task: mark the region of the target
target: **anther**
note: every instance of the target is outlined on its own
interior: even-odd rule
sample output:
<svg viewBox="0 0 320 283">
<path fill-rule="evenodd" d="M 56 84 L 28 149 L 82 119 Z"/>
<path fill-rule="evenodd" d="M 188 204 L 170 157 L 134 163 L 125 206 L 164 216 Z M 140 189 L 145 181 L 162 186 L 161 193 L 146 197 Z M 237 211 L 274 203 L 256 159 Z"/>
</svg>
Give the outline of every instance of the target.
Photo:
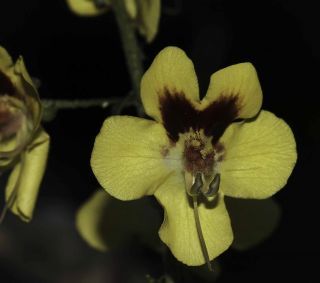
<svg viewBox="0 0 320 283">
<path fill-rule="evenodd" d="M 199 173 L 196 173 L 194 181 L 191 187 L 189 192 L 190 196 L 198 196 L 200 193 L 201 189 L 203 185 L 203 182 L 201 173 L 197 172 Z"/>
<path fill-rule="evenodd" d="M 220 184 L 220 173 L 217 173 L 212 181 L 209 185 L 209 187 L 207 191 L 202 193 L 207 197 L 214 196 L 218 192 Z"/>
</svg>

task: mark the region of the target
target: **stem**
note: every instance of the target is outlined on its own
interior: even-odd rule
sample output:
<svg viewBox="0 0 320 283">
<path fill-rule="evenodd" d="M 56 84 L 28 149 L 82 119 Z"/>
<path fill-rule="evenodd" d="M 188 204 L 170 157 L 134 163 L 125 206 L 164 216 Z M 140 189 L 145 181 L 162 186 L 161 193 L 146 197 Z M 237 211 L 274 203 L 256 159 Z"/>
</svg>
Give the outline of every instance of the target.
<svg viewBox="0 0 320 283">
<path fill-rule="evenodd" d="M 139 47 L 136 35 L 135 29 L 129 16 L 126 10 L 124 0 L 112 0 L 112 6 L 116 19 L 119 29 L 123 48 L 125 55 L 128 68 L 130 75 L 133 90 L 135 98 L 140 102 L 140 83 L 143 73 L 143 69 L 141 51 Z"/>
<path fill-rule="evenodd" d="M 200 243 L 203 254 L 209 270 L 212 271 L 213 271 L 210 261 L 207 248 L 205 242 L 202 231 L 200 221 L 198 210 L 198 207 L 197 196 L 193 196 L 193 206 L 194 214 L 196 225 L 196 227 Z"/>
<path fill-rule="evenodd" d="M 60 109 L 70 109 L 83 108 L 96 107 L 100 107 L 105 108 L 112 104 L 118 103 L 120 100 L 120 98 L 109 98 L 107 99 L 83 99 L 85 100 L 77 99 L 70 100 L 50 99 L 42 99 L 41 101 L 44 108 L 45 109 L 51 109 L 53 108 L 57 110 Z"/>
<path fill-rule="evenodd" d="M 55 117 L 58 110 L 63 109 L 75 109 L 79 108 L 100 107 L 105 108 L 113 104 L 119 103 L 122 100 L 119 98 L 110 98 L 106 99 L 88 99 L 82 100 L 78 99 L 70 100 L 65 100 L 43 99 L 41 100 L 43 108 L 43 113 L 42 120 L 46 122 L 52 121 Z"/>
</svg>

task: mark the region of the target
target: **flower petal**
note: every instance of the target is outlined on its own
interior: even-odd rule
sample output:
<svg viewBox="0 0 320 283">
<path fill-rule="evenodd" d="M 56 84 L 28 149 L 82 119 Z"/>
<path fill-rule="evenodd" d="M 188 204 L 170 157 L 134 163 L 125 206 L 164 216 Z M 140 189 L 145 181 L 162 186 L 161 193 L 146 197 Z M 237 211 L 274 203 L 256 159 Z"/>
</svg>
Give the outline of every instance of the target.
<svg viewBox="0 0 320 283">
<path fill-rule="evenodd" d="M 201 248 L 197 232 L 192 204 L 190 203 L 185 189 L 185 185 L 182 174 L 180 175 L 173 175 L 156 191 L 155 196 L 165 209 L 165 216 L 164 221 L 159 231 L 160 238 L 168 246 L 175 257 L 184 263 L 192 266 L 205 264 L 205 260 Z M 224 204 L 223 194 L 210 202 L 202 203 L 199 206 L 199 213 L 203 234 L 208 251 L 210 260 L 214 259 L 228 248 L 232 244 L 233 236 L 229 216 Z"/>
<path fill-rule="evenodd" d="M 206 95 L 202 101 L 203 106 L 205 107 L 209 104 L 219 101 L 232 100 L 236 105 L 238 112 L 238 118 L 250 118 L 256 115 L 261 108 L 262 100 L 262 91 L 255 68 L 251 63 L 242 63 L 227 67 L 214 73 L 211 77 L 209 87 Z"/>
<path fill-rule="evenodd" d="M 0 70 L 6 71 L 9 68 L 13 65 L 13 62 L 11 57 L 8 53 L 4 48 L 0 46 Z"/>
<path fill-rule="evenodd" d="M 106 240 L 101 232 L 101 225 L 106 207 L 107 207 L 110 196 L 103 190 L 99 190 L 91 196 L 89 200 L 83 204 L 77 212 L 76 219 L 76 226 L 79 232 L 84 239 L 89 245 L 98 250 L 102 251 L 106 251 L 108 248 Z"/>
<path fill-rule="evenodd" d="M 6 189 L 6 201 L 8 202 L 13 193 L 17 193 L 13 203 L 10 207 L 13 213 L 19 216 L 24 221 L 31 221 L 33 212 L 35 206 L 41 182 L 45 171 L 50 139 L 46 132 L 42 130 L 28 148 L 24 154 L 24 157 L 15 166 L 9 178 Z"/>
<path fill-rule="evenodd" d="M 281 207 L 271 198 L 260 200 L 231 198 L 227 197 L 225 199 L 226 206 L 230 216 L 234 235 L 234 240 L 232 244 L 232 247 L 238 250 L 243 251 L 253 247 L 259 244 L 269 237 L 273 233 L 279 222 L 281 214 Z"/>
<path fill-rule="evenodd" d="M 27 108 L 30 112 L 33 120 L 34 130 L 37 130 L 41 121 L 42 113 L 42 107 L 38 93 L 34 83 L 31 78 L 27 70 L 22 56 L 20 56 L 17 60 L 14 66 L 14 71 L 13 69 L 14 74 L 11 78 L 13 83 L 15 84 L 16 89 L 27 97 L 26 104 L 27 102 Z"/>
<path fill-rule="evenodd" d="M 147 197 L 127 202 L 121 201 L 112 197 L 102 189 L 93 194 L 87 202 L 78 210 L 76 218 L 76 226 L 81 235 L 88 244 L 94 248 L 101 251 L 105 251 L 109 249 L 125 245 L 133 241 L 133 239 L 137 239 L 152 248 L 158 248 L 160 243 L 157 231 L 161 223 L 161 217 L 159 211 L 150 198 Z"/>
<path fill-rule="evenodd" d="M 187 57 L 184 51 L 176 47 L 167 47 L 160 52 L 155 58 L 149 69 L 147 70 L 142 79 L 141 84 L 141 97 L 144 108 L 147 114 L 158 121 L 162 121 L 160 109 L 160 99 L 168 94 L 186 98 L 192 101 L 199 101 L 199 95 L 198 82 L 192 61 Z"/>
<path fill-rule="evenodd" d="M 67 3 L 71 11 L 79 16 L 97 16 L 104 13 L 108 10 L 108 6 L 98 7 L 94 2 L 94 0 L 67 0 Z M 108 3 L 105 4 L 109 4 L 109 0 Z"/>
<path fill-rule="evenodd" d="M 273 114 L 267 111 L 262 111 L 254 121 L 243 123 L 235 123 L 229 126 L 222 137 L 221 141 L 224 145 L 226 152 L 224 159 L 221 163 L 221 187 L 226 195 L 234 197 L 262 199 L 269 197 L 285 186 L 286 182 L 292 171 L 296 161 L 297 157 L 295 141 L 293 134 L 289 126 L 283 120 L 278 118 Z"/>
<path fill-rule="evenodd" d="M 135 19 L 137 16 L 138 11 L 137 10 L 137 0 L 124 0 L 124 3 L 128 14 L 131 19 Z"/>
<path fill-rule="evenodd" d="M 160 16 L 161 5 L 160 0 L 137 0 L 138 8 L 138 29 L 141 35 L 142 35 L 146 38 L 147 42 L 151 42 L 154 38 L 157 33 L 159 24 Z"/>
<path fill-rule="evenodd" d="M 26 108 L 29 114 L 32 118 L 33 126 L 34 131 L 38 130 L 42 114 L 41 104 L 37 90 L 25 66 L 22 56 L 19 57 L 14 65 L 10 56 L 5 49 L 0 46 L 0 76 L 1 88 L 0 92 L 5 92 L 3 93 L 13 96 L 17 96 L 20 100 L 22 96 L 26 104 Z"/>
<path fill-rule="evenodd" d="M 152 194 L 156 189 L 165 179 L 170 172 L 164 161 L 163 150 L 169 143 L 165 130 L 161 125 L 155 122 L 140 118 L 120 116 L 114 116 L 107 119 L 103 125 L 100 132 L 95 141 L 91 159 L 91 165 L 94 173 L 103 188 L 114 197 L 124 200 L 130 200 L 139 198 L 143 196 Z"/>
</svg>

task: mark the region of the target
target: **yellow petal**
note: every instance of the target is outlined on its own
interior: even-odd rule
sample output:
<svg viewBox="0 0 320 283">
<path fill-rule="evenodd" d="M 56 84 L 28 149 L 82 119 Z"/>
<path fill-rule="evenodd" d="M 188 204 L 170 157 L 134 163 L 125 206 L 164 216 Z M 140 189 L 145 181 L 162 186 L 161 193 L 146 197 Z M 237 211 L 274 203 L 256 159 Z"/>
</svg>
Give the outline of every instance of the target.
<svg viewBox="0 0 320 283">
<path fill-rule="evenodd" d="M 231 99 L 235 104 L 238 111 L 237 118 L 249 118 L 255 116 L 261 108 L 262 100 L 262 92 L 256 71 L 251 63 L 242 63 L 227 67 L 214 73 L 211 77 L 209 87 L 206 95 L 202 102 L 205 107 L 213 102 L 224 101 L 228 101 Z"/>
<path fill-rule="evenodd" d="M 226 195 L 234 197 L 262 199 L 269 197 L 285 186 L 287 180 L 291 173 L 296 162 L 297 157 L 295 140 L 292 132 L 290 128 L 283 120 L 278 118 L 273 114 L 267 111 L 262 111 L 254 121 L 243 123 L 236 123 L 229 126 L 226 131 L 221 140 L 226 150 L 224 159 L 221 163 L 221 188 Z"/>
<path fill-rule="evenodd" d="M 37 129 L 41 121 L 42 113 L 42 107 L 38 93 L 34 83 L 31 78 L 27 70 L 22 56 L 20 56 L 16 62 L 14 66 L 14 75 L 11 77 L 12 81 L 19 92 L 19 93 L 23 94 L 27 96 L 26 105 L 27 108 L 30 112 L 32 116 L 35 131 Z"/>
<path fill-rule="evenodd" d="M 41 105 L 37 90 L 30 76 L 27 71 L 22 56 L 19 57 L 14 65 L 10 56 L 5 49 L 0 46 L 0 75 L 8 80 L 7 84 L 9 83 L 13 89 L 13 95 L 17 95 L 20 100 L 22 95 L 23 101 L 26 105 L 25 105 L 27 113 L 32 117 L 33 127 L 34 131 L 36 131 L 39 125 L 41 119 L 42 113 Z"/>
<path fill-rule="evenodd" d="M 124 200 L 136 199 L 146 195 L 152 194 L 163 181 L 170 172 L 164 161 L 163 154 L 164 147 L 169 144 L 164 128 L 156 122 L 139 118 L 120 116 L 114 116 L 107 119 L 104 123 L 98 136 L 95 141 L 91 159 L 91 165 L 94 173 L 103 188 L 114 197 Z"/>
<path fill-rule="evenodd" d="M 172 176 L 156 191 L 155 196 L 165 209 L 165 219 L 159 231 L 160 238 L 168 246 L 175 257 L 180 261 L 190 266 L 201 265 L 205 263 L 205 260 L 201 248 L 197 232 L 192 205 L 188 199 L 182 174 Z M 214 259 L 228 248 L 232 242 L 233 236 L 229 217 L 224 204 L 223 194 L 210 202 L 199 204 L 199 213 L 203 234 L 208 251 L 210 260 Z"/>
<path fill-rule="evenodd" d="M 99 6 L 95 5 L 94 0 L 67 0 L 67 3 L 71 11 L 79 16 L 96 16 L 104 13 L 108 10 L 108 6 L 101 7 L 97 7 Z M 109 2 L 105 4 L 110 4 Z"/>
<path fill-rule="evenodd" d="M 18 164 L 17 163 L 9 178 L 6 189 L 6 200 L 8 201 L 13 194 L 17 194 L 13 203 L 10 207 L 13 213 L 19 216 L 23 221 L 31 221 L 33 212 L 35 206 L 40 186 L 45 170 L 49 146 L 49 136 L 42 129 L 35 139 L 25 152 L 23 157 Z"/>
<path fill-rule="evenodd" d="M 81 207 L 78 211 L 76 217 L 76 226 L 82 237 L 86 240 L 89 245 L 98 250 L 102 251 L 106 251 L 108 247 L 107 246 L 106 240 L 103 235 L 101 227 L 103 223 L 104 212 L 108 204 L 108 201 L 110 197 L 105 191 L 99 190 L 85 203 Z"/>
<path fill-rule="evenodd" d="M 0 70 L 2 70 L 4 71 L 11 67 L 13 64 L 13 62 L 10 55 L 8 53 L 4 48 L 0 46 Z"/>
<path fill-rule="evenodd" d="M 124 0 L 126 9 L 128 14 L 131 19 L 135 19 L 137 16 L 138 11 L 137 10 L 137 1 L 139 0 Z"/>
<path fill-rule="evenodd" d="M 145 197 L 138 200 L 124 202 L 114 198 L 101 189 L 92 195 L 92 196 L 78 211 L 76 218 L 76 226 L 81 235 L 89 245 L 98 250 L 103 251 L 125 245 L 137 239 L 141 242 L 153 248 L 158 248 L 160 242 L 157 233 L 158 228 L 161 222 L 161 216 L 156 206 L 152 203 L 150 198 Z"/>
<path fill-rule="evenodd" d="M 149 43 L 152 41 L 157 33 L 160 18 L 161 6 L 160 0 L 137 0 L 138 8 L 138 29 L 141 35 L 143 35 Z"/>
<path fill-rule="evenodd" d="M 253 247 L 261 243 L 271 235 L 277 226 L 279 222 L 281 214 L 281 207 L 271 198 L 262 200 L 244 199 L 239 199 L 226 197 L 225 200 L 226 206 L 230 216 L 234 235 L 234 240 L 232 244 L 232 247 L 238 250 L 243 251 Z"/>
<path fill-rule="evenodd" d="M 160 110 L 160 98 L 168 94 L 180 96 L 184 96 L 191 101 L 199 101 L 199 94 L 198 83 L 193 64 L 191 60 L 186 55 L 184 51 L 176 47 L 167 47 L 160 52 L 155 58 L 152 64 L 143 77 L 141 83 L 141 97 L 146 113 L 158 121 L 162 121 Z"/>
</svg>

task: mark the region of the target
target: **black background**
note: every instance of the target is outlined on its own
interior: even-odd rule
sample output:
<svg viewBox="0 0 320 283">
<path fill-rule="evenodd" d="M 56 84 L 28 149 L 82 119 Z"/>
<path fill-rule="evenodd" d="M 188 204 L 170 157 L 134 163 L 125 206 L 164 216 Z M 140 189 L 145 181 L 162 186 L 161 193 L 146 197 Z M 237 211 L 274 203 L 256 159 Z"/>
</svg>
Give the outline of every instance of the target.
<svg viewBox="0 0 320 283">
<path fill-rule="evenodd" d="M 141 45 L 145 53 L 145 67 L 149 66 L 154 56 L 165 46 L 174 45 L 183 48 L 192 59 L 196 67 L 202 96 L 206 91 L 211 73 L 228 65 L 246 61 L 252 62 L 257 69 L 264 94 L 263 108 L 274 112 L 291 126 L 296 138 L 298 150 L 298 161 L 287 186 L 274 197 L 282 207 L 282 220 L 274 235 L 260 246 L 243 254 L 230 250 L 220 257 L 223 271 L 218 282 L 266 282 L 272 280 L 290 280 L 298 279 L 304 282 L 314 282 L 319 264 L 318 201 L 318 184 L 320 125 L 320 117 L 318 104 L 319 86 L 319 18 L 313 1 L 295 1 L 275 0 L 261 1 L 201 0 L 197 1 L 164 1 L 159 33 L 154 42 L 148 45 L 140 38 Z M 52 140 L 49 162 L 33 221 L 27 225 L 12 217 L 6 219 L 0 239 L 0 250 L 6 250 L 10 246 L 10 251 L 0 253 L 0 282 L 77 282 L 120 282 L 120 279 L 103 277 L 84 281 L 82 274 L 88 265 L 103 268 L 108 265 L 120 270 L 128 267 L 119 259 L 110 263 L 110 259 L 88 248 L 76 233 L 74 226 L 74 212 L 98 186 L 89 164 L 93 141 L 104 119 L 111 113 L 108 109 L 93 108 L 88 110 L 61 110 L 54 120 L 44 125 Z M 15 58 L 22 53 L 30 73 L 41 80 L 40 97 L 66 99 L 123 96 L 130 90 L 130 84 L 116 24 L 112 12 L 98 18 L 79 18 L 71 13 L 63 0 L 55 1 L 31 0 L 27 1 L 7 0 L 0 3 L 0 43 Z M 58 242 L 66 248 L 59 253 L 54 249 L 48 251 L 48 246 L 57 246 Z M 65 261 L 68 256 L 72 258 L 68 264 L 59 265 L 59 261 Z M 52 235 L 46 244 L 42 243 L 48 233 Z M 49 215 L 50 220 L 43 220 L 43 215 Z M 131 255 L 122 254 L 122 258 L 131 258 Z M 44 274 L 52 274 L 48 280 Z M 158 264 L 154 258 L 154 266 Z"/>
</svg>

